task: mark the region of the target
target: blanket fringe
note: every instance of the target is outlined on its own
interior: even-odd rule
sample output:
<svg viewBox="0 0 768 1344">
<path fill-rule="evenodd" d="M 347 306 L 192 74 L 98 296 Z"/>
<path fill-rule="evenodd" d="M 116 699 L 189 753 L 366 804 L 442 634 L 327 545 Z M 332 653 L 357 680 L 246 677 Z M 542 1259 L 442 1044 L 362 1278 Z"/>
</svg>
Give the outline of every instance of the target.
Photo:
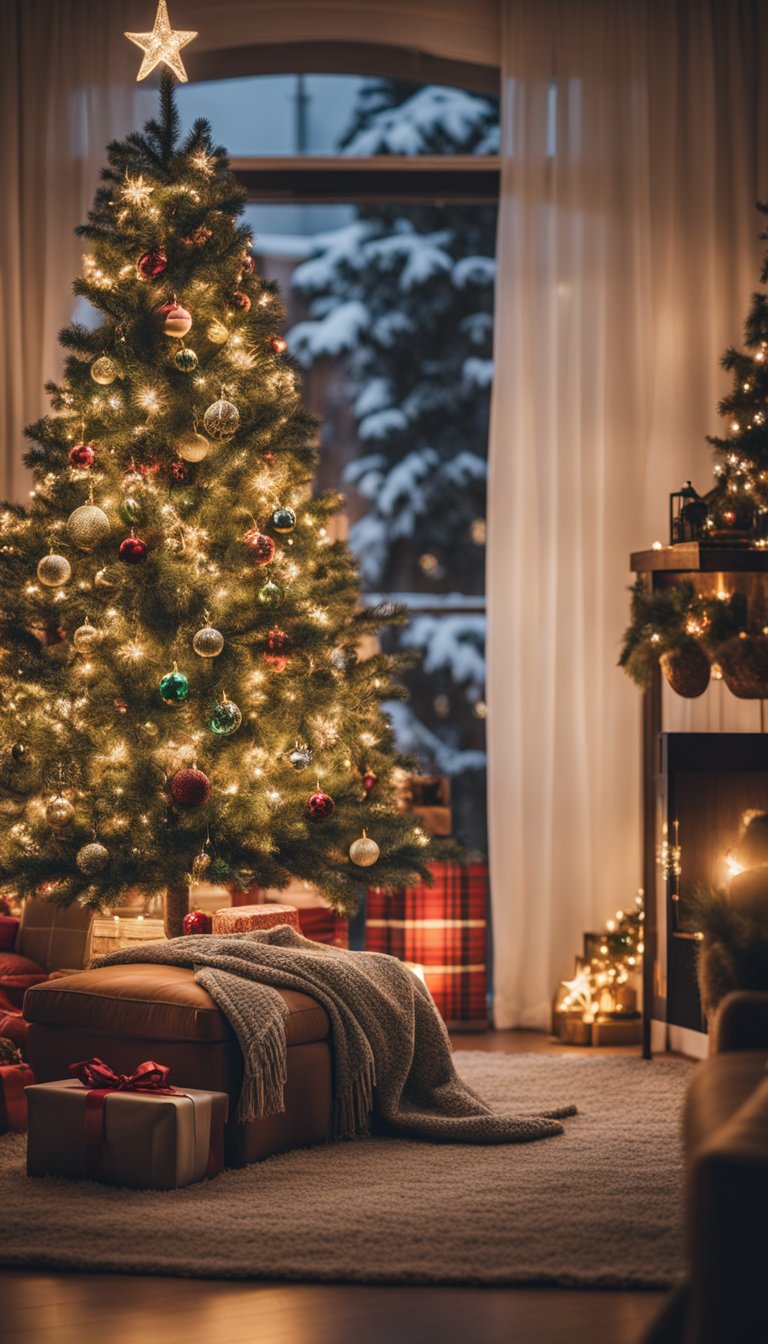
<svg viewBox="0 0 768 1344">
<path fill-rule="evenodd" d="M 236 1118 L 241 1124 L 266 1116 L 285 1112 L 284 1089 L 287 1078 L 287 1062 L 284 1023 L 281 1016 L 265 1032 L 258 1042 L 258 1066 L 246 1072 L 236 1111 Z"/>
<path fill-rule="evenodd" d="M 334 1121 L 334 1137 L 338 1139 L 347 1139 L 367 1133 L 370 1127 L 375 1081 L 375 1071 L 373 1061 L 369 1058 L 360 1071 L 336 1097 Z"/>
</svg>

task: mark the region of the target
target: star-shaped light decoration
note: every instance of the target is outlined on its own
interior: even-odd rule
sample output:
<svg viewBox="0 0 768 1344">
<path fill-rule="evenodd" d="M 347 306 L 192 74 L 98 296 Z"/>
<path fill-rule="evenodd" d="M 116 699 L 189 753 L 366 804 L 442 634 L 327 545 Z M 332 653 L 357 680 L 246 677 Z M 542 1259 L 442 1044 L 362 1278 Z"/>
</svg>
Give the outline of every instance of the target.
<svg viewBox="0 0 768 1344">
<path fill-rule="evenodd" d="M 166 0 L 158 0 L 158 7 L 153 30 L 149 33 L 133 33 L 127 32 L 123 35 L 143 50 L 144 56 L 137 78 L 137 82 L 143 79 L 162 62 L 170 68 L 180 82 L 189 82 L 180 54 L 180 50 L 198 36 L 197 32 L 172 30 L 169 19 Z"/>
<path fill-rule="evenodd" d="M 122 197 L 133 205 L 141 207 L 147 204 L 154 189 L 145 182 L 143 175 L 132 179 L 126 174 L 125 183 L 121 190 Z"/>
<path fill-rule="evenodd" d="M 585 967 L 571 980 L 565 980 L 561 983 L 569 992 L 561 1005 L 564 1009 L 576 1006 L 583 1010 L 584 1020 L 591 1020 L 594 1010 L 594 1004 L 591 978 L 589 968 Z"/>
</svg>

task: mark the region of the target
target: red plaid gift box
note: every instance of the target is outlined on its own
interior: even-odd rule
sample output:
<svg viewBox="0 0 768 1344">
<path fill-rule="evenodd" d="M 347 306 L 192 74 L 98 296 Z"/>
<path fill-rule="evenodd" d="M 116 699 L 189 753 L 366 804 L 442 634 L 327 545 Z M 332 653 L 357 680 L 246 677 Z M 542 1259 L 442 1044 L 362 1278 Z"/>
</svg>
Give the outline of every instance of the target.
<svg viewBox="0 0 768 1344">
<path fill-rule="evenodd" d="M 298 909 L 299 924 L 302 935 L 308 939 L 344 948 L 349 948 L 349 923 L 347 918 L 339 915 L 329 907 L 321 905 Z"/>
<path fill-rule="evenodd" d="M 386 953 L 418 966 L 443 1018 L 450 1026 L 487 1025 L 487 904 L 488 870 L 486 865 L 436 862 L 430 865 L 436 883 L 431 888 L 421 884 L 391 893 L 373 889 L 367 893 L 365 950 Z"/>
<path fill-rule="evenodd" d="M 0 1134 L 13 1130 L 24 1130 L 27 1126 L 27 1105 L 25 1087 L 35 1083 L 33 1072 L 25 1064 L 0 1065 Z"/>
</svg>

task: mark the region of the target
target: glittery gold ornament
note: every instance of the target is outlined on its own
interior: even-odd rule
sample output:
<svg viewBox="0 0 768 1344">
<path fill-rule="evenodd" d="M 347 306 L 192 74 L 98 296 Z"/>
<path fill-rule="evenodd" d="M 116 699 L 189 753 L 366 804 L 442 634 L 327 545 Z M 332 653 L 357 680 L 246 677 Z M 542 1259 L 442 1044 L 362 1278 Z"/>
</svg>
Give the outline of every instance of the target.
<svg viewBox="0 0 768 1344">
<path fill-rule="evenodd" d="M 37 567 L 37 577 L 42 584 L 47 587 L 62 587 L 69 581 L 72 572 L 70 562 L 63 556 L 52 553 L 41 558 Z"/>
<path fill-rule="evenodd" d="M 349 850 L 349 857 L 354 864 L 361 867 L 368 867 L 376 863 L 380 855 L 380 849 L 377 843 L 368 837 L 364 829 L 361 837 L 351 843 Z"/>
<path fill-rule="evenodd" d="M 118 367 L 112 359 L 105 355 L 96 359 L 91 366 L 90 372 L 93 380 L 100 385 L 109 385 L 115 381 L 118 376 Z"/>
<path fill-rule="evenodd" d="M 55 829 L 63 829 L 71 824 L 75 816 L 75 810 L 71 802 L 62 795 L 57 795 L 49 801 L 46 807 L 45 815 L 47 823 Z"/>
<path fill-rule="evenodd" d="M 72 637 L 72 642 L 75 648 L 78 652 L 87 653 L 91 651 L 97 643 L 100 637 L 100 633 L 95 626 L 92 625 L 88 619 L 86 622 L 75 630 Z"/>
<path fill-rule="evenodd" d="M 225 440 L 233 436 L 237 431 L 240 421 L 239 411 L 234 404 L 225 399 L 221 398 L 209 406 L 204 415 L 203 420 L 205 430 L 213 438 L 217 440 Z"/>
<path fill-rule="evenodd" d="M 200 657 L 211 658 L 219 656 L 224 648 L 224 638 L 219 631 L 207 625 L 197 631 L 193 638 L 193 649 Z"/>
<path fill-rule="evenodd" d="M 103 872 L 108 865 L 110 860 L 109 852 L 105 846 L 97 842 L 92 842 L 81 847 L 78 851 L 76 857 L 76 865 L 85 876 L 91 877 Z"/>
<path fill-rule="evenodd" d="M 74 510 L 67 522 L 67 532 L 72 542 L 80 549 L 84 551 L 91 551 L 101 544 L 109 535 L 110 531 L 109 519 L 102 509 L 95 505 L 89 503 Z"/>
</svg>

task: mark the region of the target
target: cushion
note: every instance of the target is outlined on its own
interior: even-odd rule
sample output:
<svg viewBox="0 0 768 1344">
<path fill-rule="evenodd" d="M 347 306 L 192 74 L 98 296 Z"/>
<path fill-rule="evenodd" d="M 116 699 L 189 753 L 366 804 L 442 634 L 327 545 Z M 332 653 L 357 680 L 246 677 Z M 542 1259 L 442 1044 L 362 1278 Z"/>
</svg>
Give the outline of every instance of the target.
<svg viewBox="0 0 768 1344">
<path fill-rule="evenodd" d="M 86 961 L 88 940 L 93 911 L 85 909 L 76 903 L 71 907 L 64 909 L 44 900 L 27 899 L 24 903 L 17 947 L 20 952 L 36 961 L 47 971 L 74 966 L 82 968 Z"/>
<path fill-rule="evenodd" d="M 42 984 L 30 990 L 25 1001 L 25 1015 L 30 1023 L 97 1031 L 115 1037 L 129 1037 L 143 1040 L 212 1042 L 231 1041 L 233 1033 L 226 1019 L 207 992 L 195 982 L 193 970 L 181 967 L 139 963 L 104 967 L 71 975 Z M 286 1035 L 289 1046 L 325 1040 L 330 1028 L 325 1010 L 309 996 L 290 990 L 279 990 L 288 1008 Z"/>
<path fill-rule="evenodd" d="M 0 914 L 0 951 L 13 951 L 15 946 L 19 925 L 19 920 L 12 916 Z"/>
<path fill-rule="evenodd" d="M 739 1110 L 765 1078 L 768 1050 L 764 1049 L 759 1051 L 741 1050 L 715 1055 L 697 1066 L 686 1096 L 684 1114 L 684 1132 L 686 1153 L 690 1158 L 699 1147 Z"/>
<path fill-rule="evenodd" d="M 47 979 L 47 973 L 39 964 L 28 958 L 13 952 L 0 952 L 0 993 L 3 1001 L 20 1008 L 27 989 Z"/>
</svg>

